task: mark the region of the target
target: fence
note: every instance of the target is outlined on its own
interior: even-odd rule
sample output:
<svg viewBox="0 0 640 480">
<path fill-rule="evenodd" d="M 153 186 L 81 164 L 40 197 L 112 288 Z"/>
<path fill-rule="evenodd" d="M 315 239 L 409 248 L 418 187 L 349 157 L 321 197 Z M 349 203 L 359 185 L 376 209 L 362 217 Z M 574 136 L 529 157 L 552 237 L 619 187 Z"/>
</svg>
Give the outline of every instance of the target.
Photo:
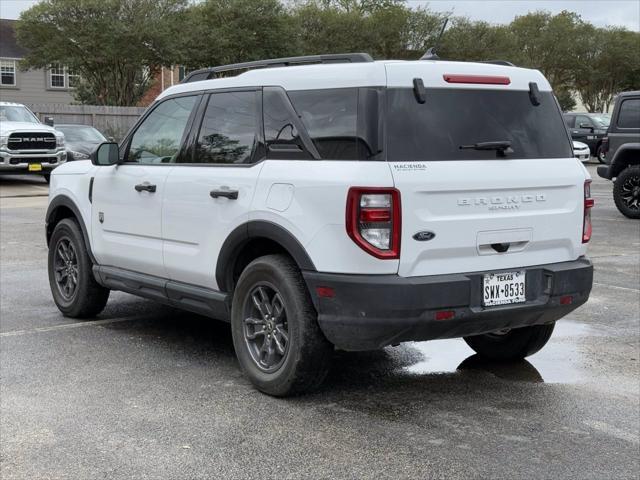
<svg viewBox="0 0 640 480">
<path fill-rule="evenodd" d="M 121 140 L 129 129 L 146 109 L 143 107 L 126 107 L 104 106 L 47 104 L 32 104 L 28 107 L 42 120 L 46 117 L 53 117 L 55 124 L 71 123 L 91 125 L 99 130 L 106 136 Z"/>
</svg>

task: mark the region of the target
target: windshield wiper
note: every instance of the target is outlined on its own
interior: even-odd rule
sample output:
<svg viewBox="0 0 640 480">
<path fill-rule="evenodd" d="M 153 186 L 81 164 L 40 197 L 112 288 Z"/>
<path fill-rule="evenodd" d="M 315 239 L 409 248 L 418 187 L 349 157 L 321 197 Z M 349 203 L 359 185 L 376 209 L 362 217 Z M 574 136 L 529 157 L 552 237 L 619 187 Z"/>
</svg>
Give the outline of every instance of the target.
<svg viewBox="0 0 640 480">
<path fill-rule="evenodd" d="M 511 141 L 492 141 L 490 142 L 479 142 L 474 144 L 466 145 L 460 145 L 459 149 L 466 149 L 483 150 L 481 151 L 490 150 L 496 150 L 498 155 L 503 157 L 510 153 L 513 153 L 513 149 L 511 147 Z"/>
</svg>

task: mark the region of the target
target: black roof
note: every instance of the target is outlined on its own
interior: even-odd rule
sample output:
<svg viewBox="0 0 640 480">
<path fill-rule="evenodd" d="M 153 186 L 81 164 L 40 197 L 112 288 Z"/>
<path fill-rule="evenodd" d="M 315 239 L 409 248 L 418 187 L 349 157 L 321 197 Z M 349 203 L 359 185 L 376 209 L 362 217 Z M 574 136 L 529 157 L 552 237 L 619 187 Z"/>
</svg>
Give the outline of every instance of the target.
<svg viewBox="0 0 640 480">
<path fill-rule="evenodd" d="M 14 28 L 16 20 L 0 19 L 0 57 L 5 58 L 15 58 L 20 59 L 26 56 L 27 50 L 17 44 L 15 36 L 15 28 Z"/>
</svg>

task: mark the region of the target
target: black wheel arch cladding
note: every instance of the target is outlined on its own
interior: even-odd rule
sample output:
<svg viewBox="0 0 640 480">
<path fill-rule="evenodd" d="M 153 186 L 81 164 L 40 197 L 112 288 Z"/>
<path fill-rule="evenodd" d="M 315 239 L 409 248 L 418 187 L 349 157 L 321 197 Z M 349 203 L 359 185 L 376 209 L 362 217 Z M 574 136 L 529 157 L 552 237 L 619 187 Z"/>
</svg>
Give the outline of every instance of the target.
<svg viewBox="0 0 640 480">
<path fill-rule="evenodd" d="M 215 275 L 218 288 L 225 293 L 233 290 L 234 278 L 234 265 L 245 248 L 252 240 L 263 239 L 270 241 L 278 245 L 293 258 L 300 270 L 307 271 L 316 271 L 315 266 L 304 248 L 291 232 L 273 222 L 257 220 L 248 222 L 239 226 L 228 235 L 219 252 Z"/>
</svg>

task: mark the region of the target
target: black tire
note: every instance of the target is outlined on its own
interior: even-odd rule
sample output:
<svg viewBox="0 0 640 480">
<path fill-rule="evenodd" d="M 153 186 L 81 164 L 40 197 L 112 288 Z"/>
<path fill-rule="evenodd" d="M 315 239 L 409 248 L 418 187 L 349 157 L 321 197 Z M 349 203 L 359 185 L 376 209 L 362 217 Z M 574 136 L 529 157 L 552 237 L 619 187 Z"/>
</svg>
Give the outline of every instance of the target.
<svg viewBox="0 0 640 480">
<path fill-rule="evenodd" d="M 605 156 L 601 143 L 597 146 L 596 153 L 596 157 L 601 164 L 605 164 L 606 163 Z"/>
<path fill-rule="evenodd" d="M 613 190 L 614 201 L 619 211 L 625 216 L 632 219 L 640 219 L 640 165 L 633 165 L 626 168 L 618 175 L 614 183 Z"/>
<path fill-rule="evenodd" d="M 317 314 L 313 306 L 300 271 L 291 258 L 285 255 L 268 255 L 257 259 L 250 263 L 241 274 L 234 292 L 231 316 L 232 335 L 236 354 L 242 370 L 258 390 L 270 395 L 282 397 L 311 391 L 321 384 L 329 370 L 333 348 L 321 331 L 317 322 Z M 267 339 L 269 331 L 273 335 Z M 282 352 L 277 348 L 282 346 Z"/>
<path fill-rule="evenodd" d="M 48 172 L 47 174 L 43 174 L 43 177 L 46 182 L 46 183 L 50 183 L 50 175 Z"/>
<path fill-rule="evenodd" d="M 548 341 L 554 329 L 555 323 L 537 325 L 509 330 L 504 332 L 498 332 L 474 336 L 464 337 L 465 342 L 477 353 L 483 357 L 493 360 L 508 361 L 514 361 L 521 360 L 528 356 L 532 355 L 539 351 Z"/>
<path fill-rule="evenodd" d="M 89 258 L 82 233 L 77 223 L 73 219 L 65 218 L 56 225 L 50 239 L 48 257 L 48 270 L 50 286 L 54 301 L 59 309 L 65 316 L 75 318 L 86 318 L 95 316 L 103 310 L 107 302 L 110 290 L 99 285 L 93 276 L 91 259 Z"/>
</svg>

